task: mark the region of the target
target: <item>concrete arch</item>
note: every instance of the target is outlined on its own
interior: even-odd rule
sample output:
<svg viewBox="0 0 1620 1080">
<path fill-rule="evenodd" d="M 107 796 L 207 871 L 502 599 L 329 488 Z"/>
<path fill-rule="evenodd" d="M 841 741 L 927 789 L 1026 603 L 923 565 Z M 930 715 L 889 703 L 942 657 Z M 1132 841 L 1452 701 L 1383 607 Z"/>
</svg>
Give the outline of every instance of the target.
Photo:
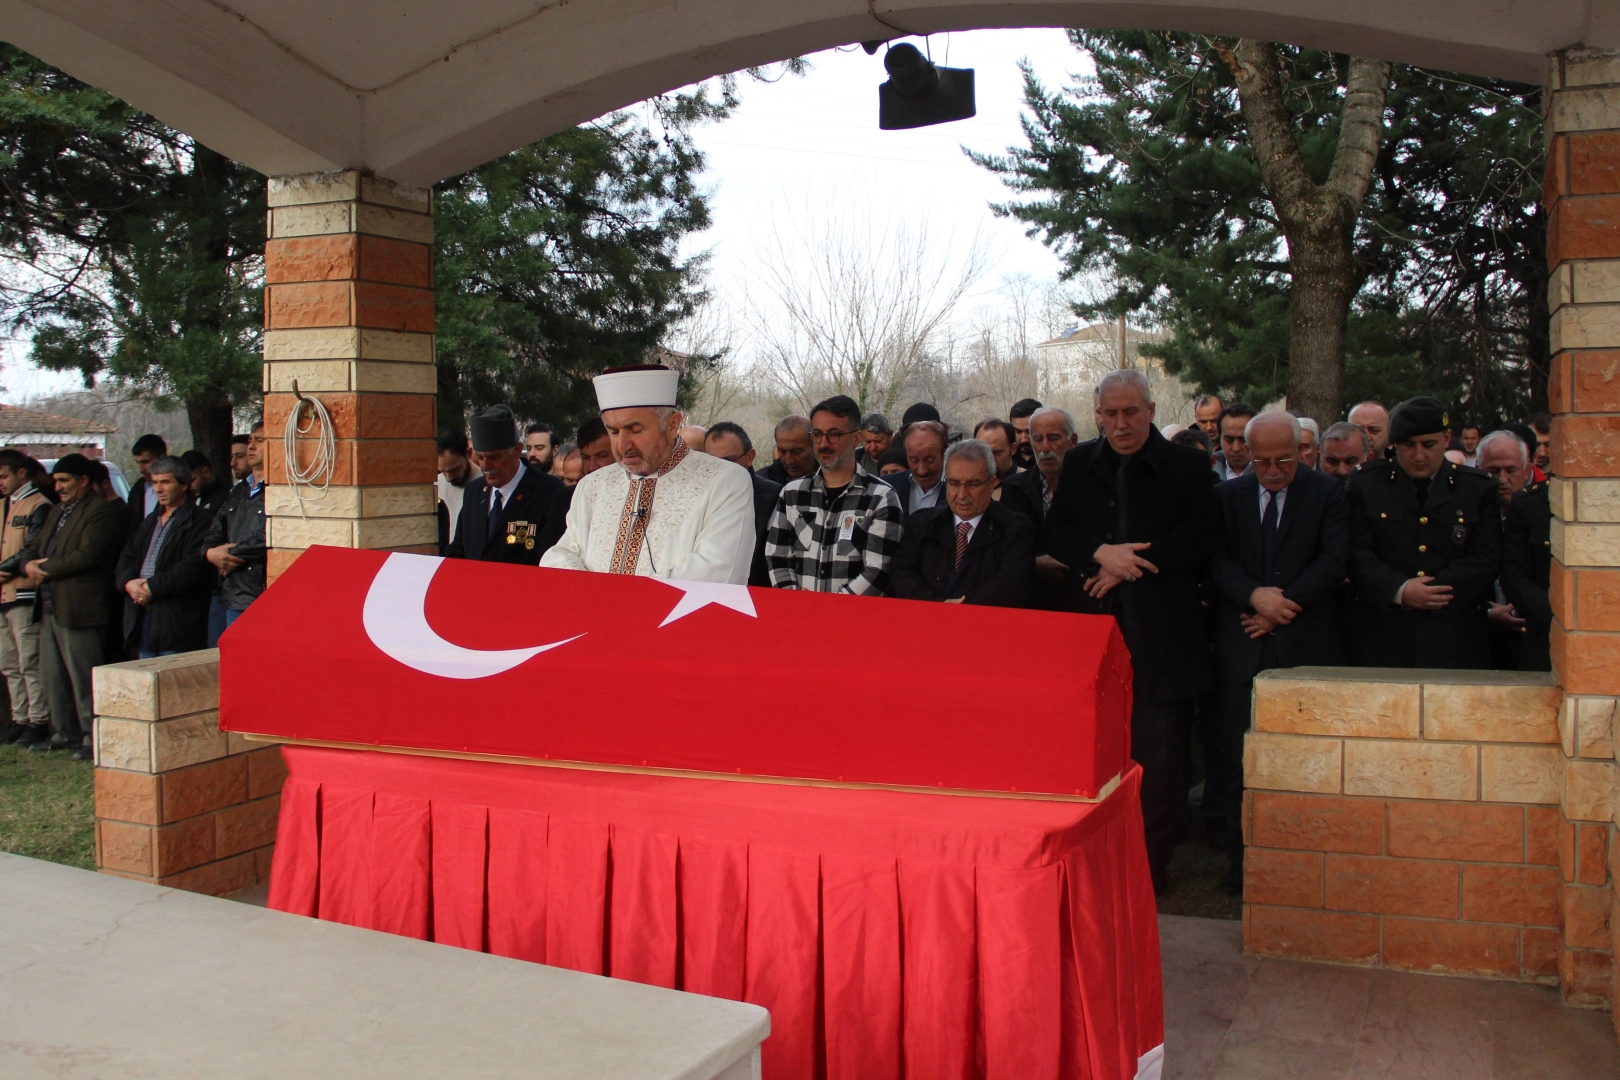
<svg viewBox="0 0 1620 1080">
<path fill-rule="evenodd" d="M 863 39 L 895 36 L 895 26 L 917 33 L 1032 26 L 1137 27 L 1260 37 L 1480 74 L 1540 82 L 1547 53 L 1576 46 L 1620 46 L 1620 0 L 1366 0 L 1354 6 L 1328 0 L 1162 0 L 1134 3 L 1093 0 L 920 0 L 875 6 L 868 0 L 459 0 L 222 0 L 0 0 L 0 35 L 84 80 L 116 93 L 220 151 L 270 175 L 359 167 L 407 184 L 427 184 L 603 112 L 699 79 Z"/>
</svg>

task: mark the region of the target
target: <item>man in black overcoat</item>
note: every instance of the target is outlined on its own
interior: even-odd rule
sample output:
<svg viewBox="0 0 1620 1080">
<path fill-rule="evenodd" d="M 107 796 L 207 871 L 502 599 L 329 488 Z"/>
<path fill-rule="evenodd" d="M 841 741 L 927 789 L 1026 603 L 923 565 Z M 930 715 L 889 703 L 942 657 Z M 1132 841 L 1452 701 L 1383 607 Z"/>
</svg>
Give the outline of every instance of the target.
<svg viewBox="0 0 1620 1080">
<path fill-rule="evenodd" d="M 518 440 L 516 420 L 509 406 L 497 405 L 471 418 L 470 429 L 473 462 L 484 474 L 466 483 L 459 521 L 446 553 L 450 558 L 537 565 L 546 545 L 542 543 L 552 513 L 559 513 L 555 499 L 564 486 L 559 478 L 526 466 Z"/>
<path fill-rule="evenodd" d="M 968 439 L 949 446 L 944 457 L 945 506 L 919 512 L 904 533 L 899 550 L 890 567 L 890 594 L 896 598 L 1011 607 L 1027 607 L 1035 575 L 1036 527 L 992 498 L 998 483 L 993 450 L 982 440 Z"/>
<path fill-rule="evenodd" d="M 1400 404 L 1390 418 L 1390 442 L 1395 458 L 1367 461 L 1351 476 L 1349 490 L 1352 548 L 1350 570 L 1364 632 L 1351 635 L 1352 660 L 1360 665 L 1379 667 L 1483 669 L 1490 667 L 1487 610 L 1500 569 L 1502 530 L 1496 483 L 1484 471 L 1451 463 L 1444 456 L 1450 419 L 1443 404 L 1436 399 L 1421 396 Z"/>
<path fill-rule="evenodd" d="M 1069 568 L 1062 593 L 1064 610 L 1115 616 L 1130 652 L 1134 671 L 1131 755 L 1142 767 L 1142 806 L 1150 867 L 1157 890 L 1167 886 L 1166 870 L 1185 817 L 1189 772 L 1189 731 L 1194 699 L 1214 688 L 1198 579 L 1210 556 L 1215 525 L 1212 489 L 1215 482 L 1206 454 L 1167 442 L 1153 424 L 1155 408 L 1146 379 L 1139 371 L 1110 372 L 1099 384 L 1095 414 L 1102 436 L 1067 453 L 1058 489 L 1046 523 L 1045 551 Z"/>
<path fill-rule="evenodd" d="M 1553 617 L 1549 593 L 1551 556 L 1550 545 L 1550 524 L 1552 515 L 1547 481 L 1532 480 L 1513 496 L 1505 515 L 1501 582 L 1504 592 L 1518 617 L 1524 620 L 1521 632 L 1518 667 L 1524 671 L 1550 671 L 1550 629 Z"/>
<path fill-rule="evenodd" d="M 1301 423 L 1283 411 L 1266 411 L 1249 420 L 1243 437 L 1252 454 L 1249 471 L 1215 488 L 1219 527 L 1211 575 L 1217 591 L 1216 668 L 1221 700 L 1213 739 L 1205 746 L 1206 792 L 1219 792 L 1230 871 L 1222 886 L 1231 893 L 1241 892 L 1243 847 L 1240 828 L 1243 742 L 1249 727 L 1253 677 L 1263 670 L 1313 665 L 1343 665 L 1346 661 L 1339 599 L 1349 556 L 1348 504 L 1341 483 L 1334 477 L 1299 464 Z"/>
</svg>

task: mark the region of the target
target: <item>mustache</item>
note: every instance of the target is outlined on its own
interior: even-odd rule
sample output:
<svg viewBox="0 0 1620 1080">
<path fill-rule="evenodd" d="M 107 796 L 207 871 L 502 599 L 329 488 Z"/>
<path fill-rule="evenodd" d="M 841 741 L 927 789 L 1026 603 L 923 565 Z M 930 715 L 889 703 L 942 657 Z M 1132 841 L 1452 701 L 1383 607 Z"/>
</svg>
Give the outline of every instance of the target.
<svg viewBox="0 0 1620 1080">
<path fill-rule="evenodd" d="M 1060 456 L 1057 451 L 1043 450 L 1037 452 L 1035 456 L 1037 461 L 1050 461 L 1057 460 Z"/>
</svg>

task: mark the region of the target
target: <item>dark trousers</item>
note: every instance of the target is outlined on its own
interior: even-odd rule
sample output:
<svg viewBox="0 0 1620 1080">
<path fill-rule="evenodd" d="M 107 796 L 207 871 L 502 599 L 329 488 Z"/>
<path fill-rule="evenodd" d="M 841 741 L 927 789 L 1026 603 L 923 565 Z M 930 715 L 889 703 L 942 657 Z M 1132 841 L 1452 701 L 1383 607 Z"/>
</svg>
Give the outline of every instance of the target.
<svg viewBox="0 0 1620 1080">
<path fill-rule="evenodd" d="M 43 614 L 40 638 L 40 660 L 52 725 L 59 740 L 76 744 L 92 733 L 93 716 L 92 668 L 104 662 L 105 628 L 101 626 L 74 628 L 63 626 L 49 613 Z"/>
<path fill-rule="evenodd" d="M 1228 856 L 1232 870 L 1241 874 L 1243 851 L 1241 821 L 1244 739 L 1251 725 L 1253 677 L 1242 682 L 1221 682 L 1218 687 L 1219 703 L 1219 719 L 1212 745 L 1206 744 L 1206 772 L 1215 779 L 1221 802 L 1218 810 L 1227 822 L 1219 838 L 1219 843 Z M 1263 643 L 1260 671 L 1279 667 L 1275 643 L 1268 638 Z M 1206 780 L 1206 795 L 1210 788 Z"/>
<path fill-rule="evenodd" d="M 1138 692 L 1131 717 L 1131 756 L 1142 768 L 1141 802 L 1148 859 L 1156 889 L 1162 889 L 1173 851 L 1184 830 L 1190 771 L 1190 736 L 1194 698 L 1162 703 L 1147 703 Z"/>
</svg>

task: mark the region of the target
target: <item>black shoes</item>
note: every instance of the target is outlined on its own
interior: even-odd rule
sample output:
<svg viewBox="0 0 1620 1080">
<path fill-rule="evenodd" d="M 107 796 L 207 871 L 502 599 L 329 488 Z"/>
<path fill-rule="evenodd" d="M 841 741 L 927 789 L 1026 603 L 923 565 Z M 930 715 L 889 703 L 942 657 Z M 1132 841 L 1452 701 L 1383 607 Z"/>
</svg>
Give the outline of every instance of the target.
<svg viewBox="0 0 1620 1080">
<path fill-rule="evenodd" d="M 82 745 L 71 754 L 71 759 L 75 761 L 90 762 L 94 761 L 94 751 L 92 747 L 88 745 Z"/>
<path fill-rule="evenodd" d="M 10 743 L 20 749 L 31 749 L 37 744 L 49 743 L 50 734 L 45 725 L 29 724 L 20 726 L 21 730 Z"/>
<path fill-rule="evenodd" d="M 32 725 L 26 724 L 11 723 L 4 736 L 0 736 L 0 745 L 9 745 L 14 744 L 28 732 Z"/>
<path fill-rule="evenodd" d="M 42 736 L 28 747 L 29 751 L 33 753 L 47 753 L 54 750 L 62 750 L 70 747 L 77 748 L 82 744 L 77 740 L 67 740 L 57 736 L 46 737 Z"/>
</svg>

